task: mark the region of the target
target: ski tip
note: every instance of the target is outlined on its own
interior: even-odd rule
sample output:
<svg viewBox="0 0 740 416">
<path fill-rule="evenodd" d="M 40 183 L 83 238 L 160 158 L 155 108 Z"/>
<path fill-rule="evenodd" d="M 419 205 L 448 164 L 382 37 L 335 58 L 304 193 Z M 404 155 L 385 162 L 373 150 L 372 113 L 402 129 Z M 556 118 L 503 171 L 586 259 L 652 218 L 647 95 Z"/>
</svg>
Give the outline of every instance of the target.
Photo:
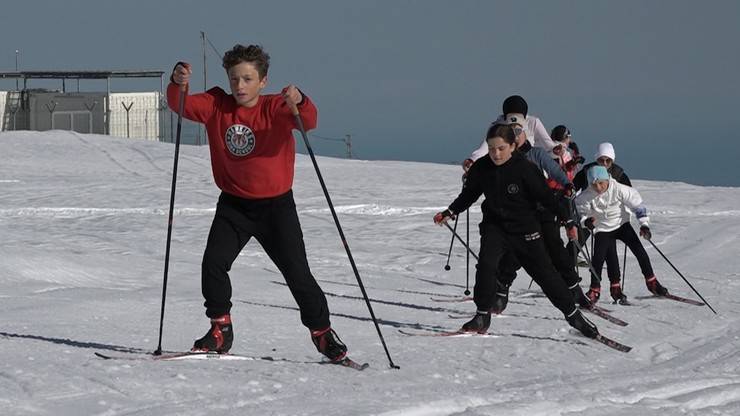
<svg viewBox="0 0 740 416">
<path fill-rule="evenodd" d="M 609 347 L 621 352 L 627 353 L 631 351 L 632 347 L 620 343 L 607 337 L 602 335 L 603 334 L 598 334 L 594 339 L 599 342 Z"/>
<path fill-rule="evenodd" d="M 336 362 L 332 362 L 332 364 L 340 365 L 346 367 L 352 368 L 359 371 L 362 371 L 369 367 L 369 363 L 359 363 L 347 357 L 344 358 Z"/>
</svg>

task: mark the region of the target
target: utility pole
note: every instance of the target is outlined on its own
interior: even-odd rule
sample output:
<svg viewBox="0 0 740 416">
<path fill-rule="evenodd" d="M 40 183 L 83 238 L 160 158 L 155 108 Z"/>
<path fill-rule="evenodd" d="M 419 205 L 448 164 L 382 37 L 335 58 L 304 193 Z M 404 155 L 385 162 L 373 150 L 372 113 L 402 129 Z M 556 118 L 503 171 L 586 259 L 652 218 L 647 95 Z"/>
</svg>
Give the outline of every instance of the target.
<svg viewBox="0 0 740 416">
<path fill-rule="evenodd" d="M 203 80 L 204 84 L 203 89 L 204 93 L 207 89 L 207 73 L 206 50 L 206 35 L 204 31 L 201 31 L 202 44 L 203 66 Z M 204 142 L 205 144 L 206 138 L 205 129 L 204 125 L 199 127 L 199 135 L 202 128 L 203 132 Z M 200 146 L 200 136 L 198 140 Z"/>
<path fill-rule="evenodd" d="M 346 138 L 344 141 L 347 147 L 347 157 L 348 159 L 352 159 L 353 158 L 352 154 L 352 150 L 351 135 L 347 133 Z"/>
<path fill-rule="evenodd" d="M 19 70 L 19 51 L 17 48 L 15 51 L 15 71 L 18 72 Z M 17 77 L 16 79 L 16 91 L 20 90 L 19 89 L 19 82 Z"/>
<path fill-rule="evenodd" d="M 206 36 L 204 30 L 199 33 L 201 34 L 202 42 L 203 65 L 203 73 L 204 89 L 204 93 L 207 89 L 207 77 L 206 50 Z"/>
</svg>

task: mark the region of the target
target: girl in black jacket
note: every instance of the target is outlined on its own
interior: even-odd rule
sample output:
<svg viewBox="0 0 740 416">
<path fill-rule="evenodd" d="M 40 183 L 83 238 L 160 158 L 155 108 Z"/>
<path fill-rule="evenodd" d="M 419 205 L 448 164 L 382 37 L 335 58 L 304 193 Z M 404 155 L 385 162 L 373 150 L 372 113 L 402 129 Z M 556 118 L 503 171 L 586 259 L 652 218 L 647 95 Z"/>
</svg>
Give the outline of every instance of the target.
<svg viewBox="0 0 740 416">
<path fill-rule="evenodd" d="M 474 298 L 477 309 L 476 317 L 462 326 L 463 331 L 485 333 L 490 325 L 490 312 L 498 285 L 497 276 L 500 261 L 506 253 L 513 252 L 527 273 L 539 284 L 550 301 L 563 313 L 570 325 L 589 337 L 596 337 L 598 331 L 594 324 L 584 318 L 576 306 L 569 290 L 554 268 L 542 241 L 540 225 L 536 210 L 538 202 L 550 210 L 558 213 L 561 219 L 568 219 L 568 212 L 548 188 L 542 174 L 537 167 L 516 150 L 514 129 L 506 125 L 494 125 L 488 130 L 487 139 L 489 154 L 477 160 L 468 171 L 466 186 L 448 209 L 435 215 L 434 222 L 441 225 L 457 213 L 465 211 L 483 194 L 486 198 L 482 206 L 484 220 L 480 225 L 481 243 L 474 292 Z"/>
</svg>

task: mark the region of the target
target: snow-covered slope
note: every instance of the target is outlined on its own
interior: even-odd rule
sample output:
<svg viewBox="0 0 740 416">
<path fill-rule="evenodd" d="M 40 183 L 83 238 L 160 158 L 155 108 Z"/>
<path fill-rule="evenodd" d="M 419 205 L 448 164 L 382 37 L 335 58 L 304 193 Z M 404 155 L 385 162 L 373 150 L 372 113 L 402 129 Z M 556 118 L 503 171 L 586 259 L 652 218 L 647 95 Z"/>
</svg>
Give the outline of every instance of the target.
<svg viewBox="0 0 740 416">
<path fill-rule="evenodd" d="M 317 158 L 393 359 L 402 369 L 390 369 L 308 157 L 298 156 L 294 189 L 312 270 L 326 292 L 333 315 L 331 322 L 356 359 L 372 364 L 365 372 L 323 365 L 299 319 L 295 305 L 278 272 L 256 242 L 249 243 L 233 267 L 235 343 L 232 352 L 256 357 L 269 356 L 290 361 L 104 361 L 92 355 L 95 351 L 118 354 L 153 351 L 157 346 L 173 149 L 169 144 L 54 131 L 0 133 L 0 405 L 6 415 L 203 415 L 207 414 L 344 415 L 740 415 L 740 302 L 740 240 L 740 189 L 699 187 L 678 183 L 635 181 L 652 213 L 654 241 L 720 314 L 715 316 L 708 308 L 649 298 L 634 258 L 628 255 L 625 290 L 636 306 L 603 305 L 631 324 L 623 328 L 593 317 L 602 333 L 635 347 L 625 355 L 577 336 L 522 272 L 512 288 L 512 298 L 505 314 L 493 320 L 491 331 L 499 337 L 437 338 L 404 336 L 397 329 L 455 329 L 464 322 L 453 315 L 473 314 L 473 303 L 435 302 L 430 299 L 462 295 L 466 284 L 466 256 L 459 243 L 454 246 L 450 272 L 443 270 L 451 233 L 432 224 L 431 216 L 454 199 L 461 186 L 459 167 L 433 164 Z M 208 148 L 181 147 L 163 342 L 165 351 L 185 350 L 208 328 L 200 293 L 200 261 L 218 193 L 211 178 Z M 647 248 L 659 279 L 675 294 L 697 298 L 653 248 Z M 471 246 L 477 248 L 478 207 L 470 215 Z M 457 229 L 465 237 L 464 215 Z"/>
</svg>

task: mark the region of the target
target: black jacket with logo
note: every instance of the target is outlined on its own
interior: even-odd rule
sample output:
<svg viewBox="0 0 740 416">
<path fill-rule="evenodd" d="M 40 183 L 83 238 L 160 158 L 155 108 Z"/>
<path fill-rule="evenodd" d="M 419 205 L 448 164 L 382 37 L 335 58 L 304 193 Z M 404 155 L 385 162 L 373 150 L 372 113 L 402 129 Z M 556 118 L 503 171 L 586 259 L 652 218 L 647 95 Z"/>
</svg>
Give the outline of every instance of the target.
<svg viewBox="0 0 740 416">
<path fill-rule="evenodd" d="M 539 168 L 532 163 L 519 151 L 515 151 L 507 162 L 497 167 L 488 155 L 479 159 L 471 166 L 467 176 L 466 185 L 460 194 L 449 207 L 452 212 L 459 213 L 469 208 L 482 194 L 486 197 L 482 207 L 484 223 L 497 223 L 508 233 L 527 234 L 540 231 L 540 223 L 537 211 L 537 202 L 563 219 L 568 219 L 568 208 L 549 189 Z"/>
</svg>

